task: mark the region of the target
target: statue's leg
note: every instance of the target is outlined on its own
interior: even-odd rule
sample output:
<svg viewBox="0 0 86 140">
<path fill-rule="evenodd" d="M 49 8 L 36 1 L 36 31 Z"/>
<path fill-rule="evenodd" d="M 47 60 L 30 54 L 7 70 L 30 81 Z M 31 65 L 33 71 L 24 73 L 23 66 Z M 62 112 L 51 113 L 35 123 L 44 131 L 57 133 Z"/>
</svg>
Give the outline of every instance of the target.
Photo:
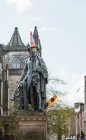
<svg viewBox="0 0 86 140">
<path fill-rule="evenodd" d="M 21 96 L 19 99 L 19 110 L 22 110 L 20 111 L 24 110 L 24 98 Z"/>
<path fill-rule="evenodd" d="M 37 85 L 37 98 L 38 106 L 38 110 L 40 110 L 41 112 L 42 108 L 42 100 L 40 90 L 40 80 Z"/>
<path fill-rule="evenodd" d="M 42 97 L 41 101 L 42 103 L 42 110 L 44 110 L 44 105 L 45 101 Z"/>
<path fill-rule="evenodd" d="M 46 109 L 44 108 L 44 104 L 46 101 L 46 89 L 45 84 L 45 80 L 42 76 L 41 81 L 41 88 L 40 92 L 41 90 L 42 103 L 42 110 Z"/>
<path fill-rule="evenodd" d="M 42 105 L 40 92 L 37 92 L 37 98 L 38 106 L 38 110 L 40 110 L 41 112 L 42 108 Z"/>
<path fill-rule="evenodd" d="M 23 88 L 23 93 L 24 97 L 23 95 L 24 99 L 24 110 L 27 110 L 28 108 L 28 103 L 27 96 L 27 92 L 26 83 L 24 81 Z"/>
<path fill-rule="evenodd" d="M 33 91 L 33 87 L 31 83 L 30 88 L 30 96 L 32 108 L 33 111 L 34 109 L 34 100 L 33 93 L 34 95 Z"/>
</svg>

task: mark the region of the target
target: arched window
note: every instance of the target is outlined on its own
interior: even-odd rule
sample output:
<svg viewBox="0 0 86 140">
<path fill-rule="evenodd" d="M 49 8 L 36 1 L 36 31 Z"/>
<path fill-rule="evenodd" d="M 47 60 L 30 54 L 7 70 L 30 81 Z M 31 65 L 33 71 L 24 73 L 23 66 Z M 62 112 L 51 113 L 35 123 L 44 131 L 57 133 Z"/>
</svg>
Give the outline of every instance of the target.
<svg viewBox="0 0 86 140">
<path fill-rule="evenodd" d="M 18 68 L 20 68 L 20 63 L 17 63 L 16 66 Z"/>
<path fill-rule="evenodd" d="M 16 58 L 12 61 L 12 65 L 14 69 L 20 69 L 20 60 L 17 58 Z"/>
</svg>

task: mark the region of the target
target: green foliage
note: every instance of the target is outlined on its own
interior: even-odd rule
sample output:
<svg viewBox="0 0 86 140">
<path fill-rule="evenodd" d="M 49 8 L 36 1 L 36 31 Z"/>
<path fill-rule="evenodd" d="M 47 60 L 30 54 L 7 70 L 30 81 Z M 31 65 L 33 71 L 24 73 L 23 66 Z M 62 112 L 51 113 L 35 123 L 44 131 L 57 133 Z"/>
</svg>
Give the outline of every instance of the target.
<svg viewBox="0 0 86 140">
<path fill-rule="evenodd" d="M 0 129 L 3 130 L 3 135 L 14 136 L 15 136 L 16 132 L 16 125 L 15 116 L 4 116 L 0 117 Z"/>
<path fill-rule="evenodd" d="M 57 105 L 53 108 L 50 110 L 49 108 L 47 111 L 48 125 L 48 133 L 52 135 L 53 134 L 60 136 L 65 135 L 65 137 L 68 133 L 69 119 L 71 116 L 75 114 L 74 111 L 74 109 L 70 108 L 67 106 L 62 107 L 60 104 L 58 105 Z"/>
<path fill-rule="evenodd" d="M 62 92 L 61 90 L 58 90 L 58 87 L 66 85 L 66 83 L 62 80 L 56 77 L 54 78 L 55 77 L 50 77 L 49 80 L 47 87 L 47 93 L 46 93 L 48 98 L 49 97 L 50 97 L 54 95 L 61 96 L 66 95 L 66 92 Z"/>
<path fill-rule="evenodd" d="M 49 83 L 47 87 L 47 97 L 49 98 L 53 96 L 54 95 L 58 96 L 57 97 L 57 103 L 54 103 L 54 106 L 50 107 L 48 107 L 47 112 L 46 110 L 48 121 L 48 130 L 49 134 L 52 134 L 50 135 L 54 134 L 59 136 L 59 137 L 63 135 L 67 136 L 66 135 L 68 134 L 69 120 L 70 117 L 75 114 L 74 111 L 75 110 L 63 104 L 63 102 L 59 100 L 59 97 L 65 96 L 67 93 L 68 92 L 64 92 L 61 90 L 65 88 L 61 86 L 65 85 L 64 86 L 67 84 L 64 81 L 56 77 L 55 78 L 51 78 L 49 79 Z M 60 90 L 58 90 L 59 88 L 60 85 Z"/>
</svg>

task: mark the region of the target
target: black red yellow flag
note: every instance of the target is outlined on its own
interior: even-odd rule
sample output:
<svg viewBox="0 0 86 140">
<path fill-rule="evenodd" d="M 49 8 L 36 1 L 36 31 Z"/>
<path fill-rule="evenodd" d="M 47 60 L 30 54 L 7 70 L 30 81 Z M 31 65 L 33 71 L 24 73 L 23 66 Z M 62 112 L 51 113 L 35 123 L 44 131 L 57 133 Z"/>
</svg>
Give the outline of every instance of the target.
<svg viewBox="0 0 86 140">
<path fill-rule="evenodd" d="M 52 106 L 54 102 L 57 97 L 55 94 L 54 96 L 49 99 L 49 100 L 45 102 L 44 107 L 45 108 L 49 107 L 47 106 Z"/>
</svg>

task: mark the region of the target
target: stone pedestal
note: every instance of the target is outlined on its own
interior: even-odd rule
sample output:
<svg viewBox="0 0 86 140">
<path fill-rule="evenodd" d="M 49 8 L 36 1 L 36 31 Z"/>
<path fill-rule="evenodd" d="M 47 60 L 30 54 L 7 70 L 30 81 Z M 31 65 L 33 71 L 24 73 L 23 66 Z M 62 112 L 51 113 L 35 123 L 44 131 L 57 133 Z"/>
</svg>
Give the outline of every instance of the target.
<svg viewBox="0 0 86 140">
<path fill-rule="evenodd" d="M 42 112 L 26 112 L 28 113 L 22 112 L 24 113 L 19 113 L 16 118 L 17 127 L 16 130 L 16 140 L 46 140 L 47 132 L 47 121 L 46 114 Z"/>
</svg>

